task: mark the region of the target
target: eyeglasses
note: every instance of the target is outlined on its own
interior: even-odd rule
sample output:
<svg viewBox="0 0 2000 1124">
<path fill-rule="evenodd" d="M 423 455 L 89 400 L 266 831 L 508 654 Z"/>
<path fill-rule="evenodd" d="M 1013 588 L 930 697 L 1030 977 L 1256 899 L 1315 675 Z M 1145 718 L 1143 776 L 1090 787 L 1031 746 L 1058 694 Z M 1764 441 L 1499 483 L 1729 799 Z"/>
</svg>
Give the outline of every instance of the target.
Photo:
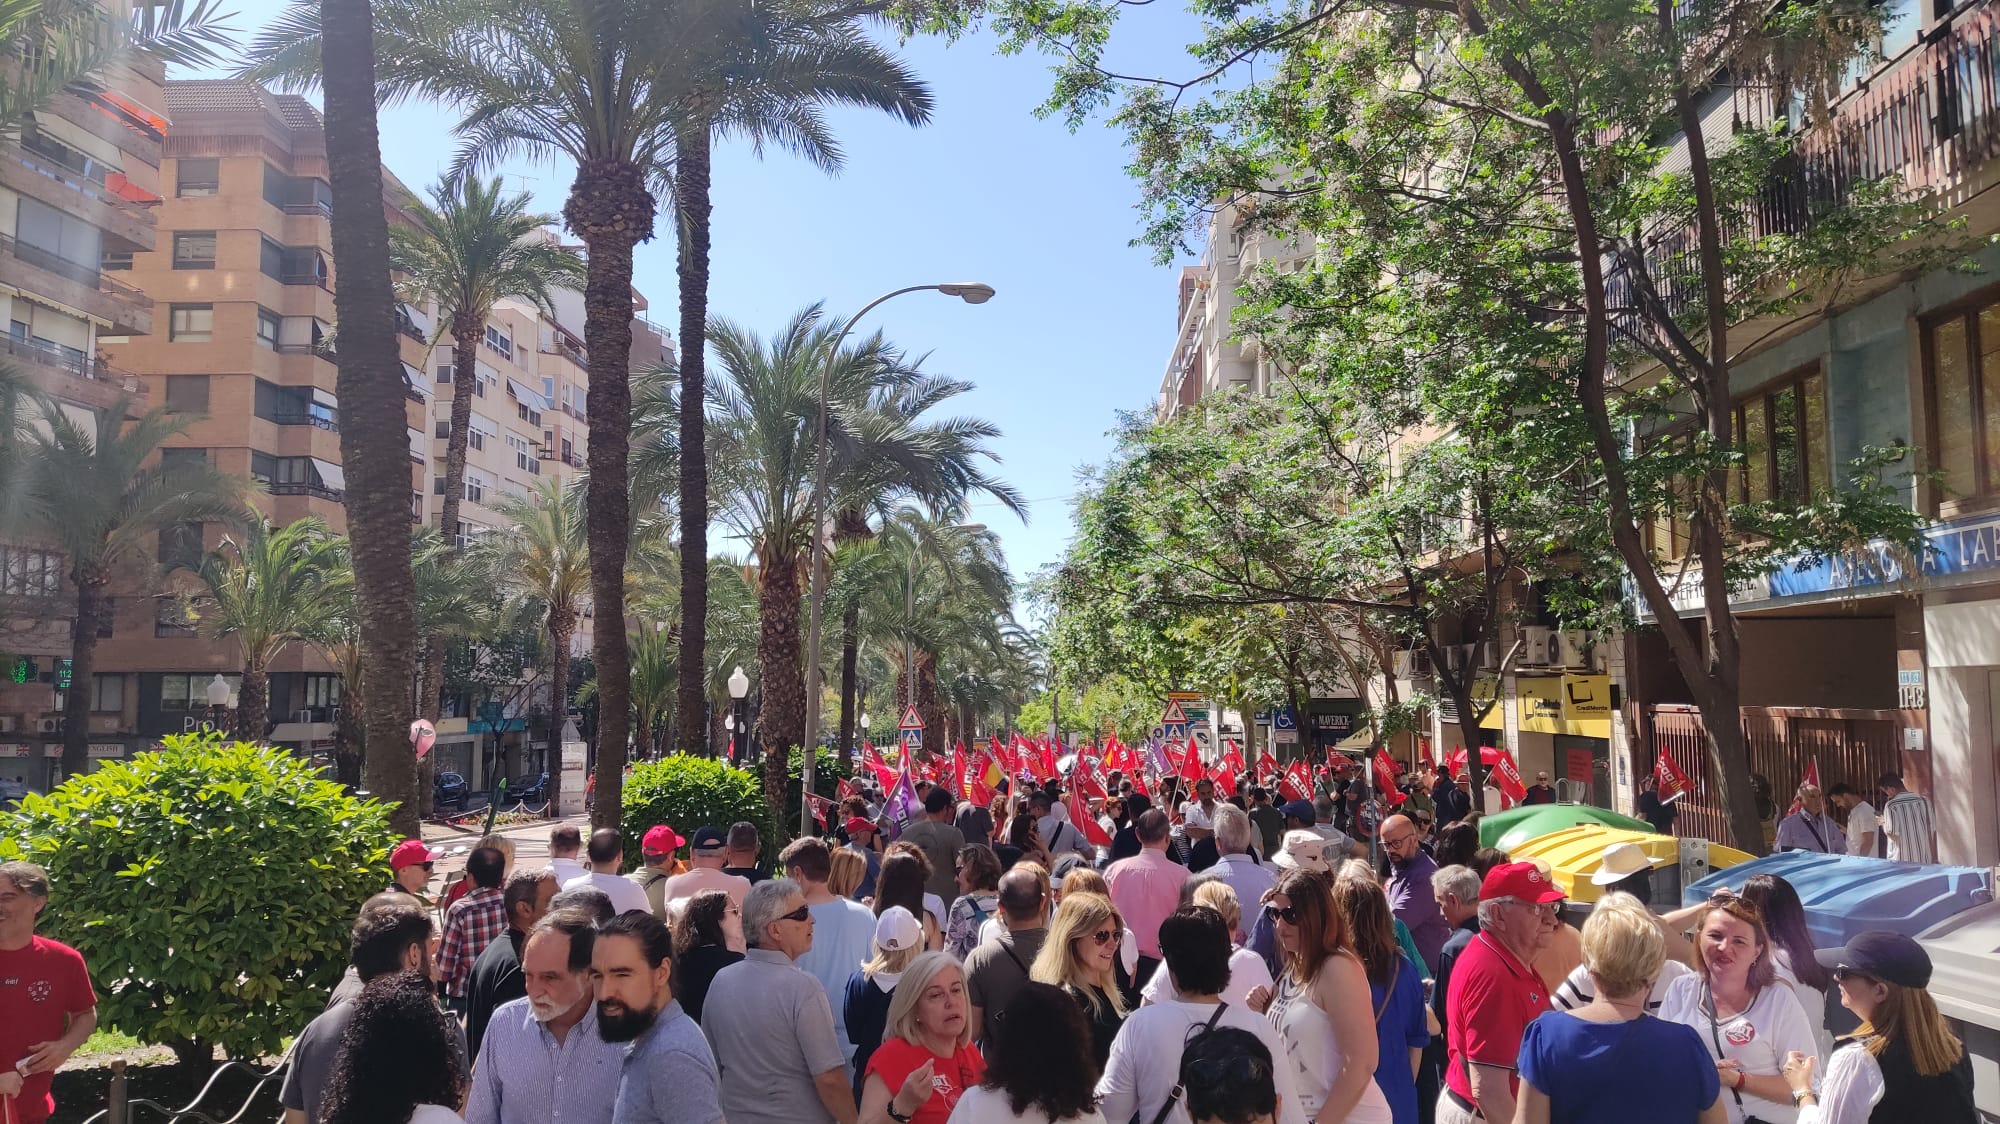
<svg viewBox="0 0 2000 1124">
<path fill-rule="evenodd" d="M 1107 930 L 1099 930 L 1089 934 L 1089 938 L 1097 945 L 1102 946 L 1120 940 L 1122 936 L 1122 929 L 1109 929 Z"/>
<path fill-rule="evenodd" d="M 798 909 L 782 915 L 775 920 L 780 920 L 800 922 L 807 921 L 810 916 L 809 906 L 801 905 Z"/>
<path fill-rule="evenodd" d="M 1551 918 L 1560 917 L 1560 902 L 1549 902 L 1541 903 L 1531 902 L 1521 899 L 1515 899 L 1514 904 L 1524 907 Z"/>
<path fill-rule="evenodd" d="M 1391 847 L 1399 847 L 1404 843 L 1414 839 L 1417 835 L 1412 831 L 1393 839 L 1384 837 L 1381 841 L 1384 846 Z"/>
<path fill-rule="evenodd" d="M 1876 982 L 1874 976 L 1857 969 L 1841 966 L 1832 970 L 1832 974 L 1836 981 L 1845 982 L 1851 980 L 1871 983 Z"/>
<path fill-rule="evenodd" d="M 1273 904 L 1266 904 L 1265 911 L 1267 917 L 1277 920 L 1281 920 L 1288 924 L 1296 926 L 1299 922 L 1299 912 L 1296 905 L 1288 906 L 1281 908 Z"/>
</svg>

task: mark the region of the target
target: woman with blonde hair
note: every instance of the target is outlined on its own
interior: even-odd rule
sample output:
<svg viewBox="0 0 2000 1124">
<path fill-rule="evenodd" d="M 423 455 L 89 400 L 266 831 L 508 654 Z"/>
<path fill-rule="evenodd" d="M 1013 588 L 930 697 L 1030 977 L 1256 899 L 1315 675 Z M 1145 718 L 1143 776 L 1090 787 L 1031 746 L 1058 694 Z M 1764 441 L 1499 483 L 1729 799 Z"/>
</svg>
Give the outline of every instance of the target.
<svg viewBox="0 0 2000 1124">
<path fill-rule="evenodd" d="M 1056 903 L 1059 907 L 1061 897 L 1074 893 L 1092 893 L 1109 898 L 1109 888 L 1102 874 L 1097 870 L 1085 867 L 1071 870 L 1064 878 L 1056 892 Z"/>
<path fill-rule="evenodd" d="M 1715 1062 L 1725 1093 L 1723 1099 L 1731 1124 L 1741 1124 L 1751 1118 L 1770 1124 L 1794 1124 L 1798 1114 L 1780 1065 L 1792 1050 L 1811 1055 L 1818 1048 L 1815 1033 L 1797 996 L 1775 975 L 1773 948 L 1760 910 L 1726 888 L 1713 896 L 1695 920 L 1694 973 L 1676 979 L 1668 988 L 1658 1016 L 1693 1027 Z"/>
<path fill-rule="evenodd" d="M 900 906 L 890 906 L 878 917 L 871 945 L 872 955 L 849 977 L 842 1000 L 846 1033 L 853 1050 L 850 1060 L 857 1104 L 861 1096 L 867 1064 L 886 1032 L 889 1008 L 903 973 L 924 951 L 922 926 L 908 910 Z"/>
<path fill-rule="evenodd" d="M 858 1119 L 859 1124 L 945 1124 L 964 1091 L 979 1084 L 985 1076 L 985 1063 L 971 1039 L 970 1007 L 961 967 L 947 952 L 927 952 L 915 957 L 902 972 L 888 1006 L 884 1036 L 865 1066 Z"/>
<path fill-rule="evenodd" d="M 1330 883 L 1325 874 L 1294 867 L 1279 880 L 1265 909 L 1272 919 L 1284 969 L 1275 991 L 1259 988 L 1248 1000 L 1253 1009 L 1264 1011 L 1282 1036 L 1306 1118 L 1319 1124 L 1393 1124 L 1388 1100 L 1373 1079 L 1379 1052 L 1371 1011 L 1369 979 L 1340 914 L 1334 908 Z"/>
<path fill-rule="evenodd" d="M 865 880 L 867 872 L 867 860 L 861 853 L 848 847 L 832 847 L 829 852 L 830 870 L 828 891 L 837 898 L 853 899 Z"/>
<path fill-rule="evenodd" d="M 1726 1118 L 1716 1066 L 1697 1033 L 1690 1027 L 1646 1015 L 1651 986 L 1665 965 L 1665 935 L 1647 908 L 1627 892 L 1610 892 L 1598 902 L 1583 926 L 1581 937 L 1591 999 L 1574 1009 L 1543 1014 L 1526 1028 L 1519 1053 L 1520 1080 L 1515 1124 L 1571 1124 L 1607 1120 L 1665 1124 L 1720 1124 Z"/>
<path fill-rule="evenodd" d="M 1863 1021 L 1855 1034 L 1830 1056 L 1816 1095 L 1813 1088 L 1814 1059 L 1796 1051 L 1787 1056 L 1782 1072 L 1800 1109 L 1798 1124 L 1865 1124 L 1876 1121 L 1970 1124 L 1978 1119 L 1969 1056 L 1926 990 L 1933 967 L 1926 951 L 1911 938 L 1883 930 L 1860 933 L 1842 948 L 1818 951 L 1817 960 L 1832 973 L 1844 1005 Z"/>
<path fill-rule="evenodd" d="M 1110 898 L 1095 894 L 1067 893 L 1050 923 L 1046 937 L 1029 971 L 1032 981 L 1060 986 L 1077 1002 L 1092 1029 L 1093 1053 L 1101 1070 L 1108 1059 L 1112 1043 L 1126 1017 L 1126 1003 L 1116 978 L 1115 966 L 1124 932 L 1123 921 Z"/>
</svg>

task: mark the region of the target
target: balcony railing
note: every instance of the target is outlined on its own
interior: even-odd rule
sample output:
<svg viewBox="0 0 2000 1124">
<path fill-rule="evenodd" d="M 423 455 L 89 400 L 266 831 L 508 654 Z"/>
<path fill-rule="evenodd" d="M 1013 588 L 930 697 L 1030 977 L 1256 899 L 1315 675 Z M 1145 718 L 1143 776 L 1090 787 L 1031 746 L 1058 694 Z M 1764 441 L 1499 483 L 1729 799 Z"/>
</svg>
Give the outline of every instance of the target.
<svg viewBox="0 0 2000 1124">
<path fill-rule="evenodd" d="M 344 492 L 329 488 L 321 484 L 301 482 L 273 483 L 269 485 L 269 493 L 274 496 L 306 496 L 338 503 L 344 502 Z"/>
<path fill-rule="evenodd" d="M 43 342 L 0 334 L 0 353 L 27 361 L 61 370 L 75 377 L 101 382 L 116 386 L 127 393 L 143 397 L 149 392 L 144 379 L 71 349 L 57 347 Z"/>
<path fill-rule="evenodd" d="M 91 264 L 78 263 L 39 247 L 23 243 L 12 237 L 0 235 L 0 249 L 24 263 L 94 289 L 133 310 L 150 312 L 151 302 L 140 290 L 112 279 Z"/>
<path fill-rule="evenodd" d="M 339 433 L 339 426 L 335 420 L 307 412 L 281 412 L 265 416 L 265 420 L 281 426 L 310 426 L 330 432 Z"/>
<path fill-rule="evenodd" d="M 11 155 L 24 167 L 75 190 L 97 201 L 111 206 L 135 218 L 152 221 L 151 213 L 144 205 L 121 196 L 107 187 L 101 178 L 48 150 L 35 148 L 33 139 L 24 139 L 19 146 L 11 149 Z"/>
<path fill-rule="evenodd" d="M 318 271 L 288 271 L 281 271 L 279 278 L 284 285 L 315 285 L 322 288 L 329 288 L 328 277 Z"/>
<path fill-rule="evenodd" d="M 282 354 L 309 354 L 318 356 L 332 362 L 337 360 L 336 352 L 330 343 L 323 342 L 301 342 L 279 343 L 274 349 Z"/>
<path fill-rule="evenodd" d="M 290 202 L 282 204 L 281 208 L 286 214 L 301 215 L 317 215 L 330 218 L 331 208 L 329 204 L 316 201 Z"/>
</svg>

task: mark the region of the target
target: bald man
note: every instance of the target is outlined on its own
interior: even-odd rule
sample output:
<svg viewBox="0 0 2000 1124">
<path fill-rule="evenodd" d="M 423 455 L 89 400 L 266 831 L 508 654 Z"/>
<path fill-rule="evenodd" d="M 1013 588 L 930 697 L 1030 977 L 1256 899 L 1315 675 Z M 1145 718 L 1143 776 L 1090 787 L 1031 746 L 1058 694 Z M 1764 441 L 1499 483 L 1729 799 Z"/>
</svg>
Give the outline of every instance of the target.
<svg viewBox="0 0 2000 1124">
<path fill-rule="evenodd" d="M 1407 926 L 1428 968 L 1435 974 L 1440 953 L 1450 934 L 1451 927 L 1438 906 L 1432 887 L 1432 878 L 1438 869 L 1432 857 L 1423 851 L 1417 827 L 1409 817 L 1399 814 L 1385 819 L 1381 828 L 1380 843 L 1390 862 L 1390 876 L 1385 885 L 1394 914 Z"/>
</svg>

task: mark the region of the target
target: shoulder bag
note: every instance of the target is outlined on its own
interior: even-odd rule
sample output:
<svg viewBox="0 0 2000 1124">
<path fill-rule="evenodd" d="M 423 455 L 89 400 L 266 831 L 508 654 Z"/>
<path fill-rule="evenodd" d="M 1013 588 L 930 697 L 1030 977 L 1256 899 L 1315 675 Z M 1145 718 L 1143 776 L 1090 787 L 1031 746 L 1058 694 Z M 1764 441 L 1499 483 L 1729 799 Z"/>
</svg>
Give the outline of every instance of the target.
<svg viewBox="0 0 2000 1124">
<path fill-rule="evenodd" d="M 1178 1079 L 1177 1073 L 1175 1083 L 1171 1089 L 1167 1099 L 1153 1118 L 1150 1124 L 1163 1124 L 1184 1095 L 1185 1087 Z M 1188 1041 L 1191 1042 L 1214 1029 L 1228 1005 L 1226 1002 L 1219 1002 L 1215 1011 L 1204 1025 L 1196 1032 L 1188 1036 Z M 1132 1119 L 1132 1124 L 1143 1124 L 1136 1113 Z"/>
</svg>

